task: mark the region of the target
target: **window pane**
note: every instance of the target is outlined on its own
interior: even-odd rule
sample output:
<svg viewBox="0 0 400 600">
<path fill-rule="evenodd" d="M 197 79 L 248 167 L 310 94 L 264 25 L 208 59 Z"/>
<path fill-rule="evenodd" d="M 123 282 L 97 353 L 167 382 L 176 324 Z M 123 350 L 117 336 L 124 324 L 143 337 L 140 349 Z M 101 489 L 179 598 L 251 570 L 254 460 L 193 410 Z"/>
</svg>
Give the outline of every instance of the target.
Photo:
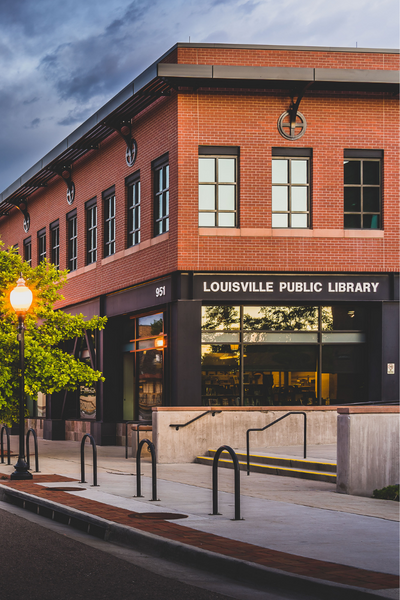
<svg viewBox="0 0 400 600">
<path fill-rule="evenodd" d="M 303 160 L 291 160 L 291 183 L 294 184 L 308 183 L 307 172 L 307 161 Z"/>
<path fill-rule="evenodd" d="M 215 225 L 215 213 L 208 213 L 203 212 L 199 213 L 199 226 L 206 227 L 214 227 Z"/>
<path fill-rule="evenodd" d="M 379 161 L 363 161 L 363 184 L 379 185 Z"/>
<path fill-rule="evenodd" d="M 235 227 L 235 213 L 219 213 L 218 217 L 219 221 L 219 223 L 218 223 L 220 227 Z"/>
<path fill-rule="evenodd" d="M 163 169 L 160 169 L 158 172 L 158 191 L 161 191 L 163 188 Z"/>
<path fill-rule="evenodd" d="M 344 184 L 360 184 L 361 180 L 360 169 L 361 161 L 348 161 L 344 160 Z"/>
<path fill-rule="evenodd" d="M 292 187 L 291 190 L 292 195 L 291 198 L 291 211 L 307 211 L 307 189 L 309 188 L 303 187 Z"/>
<path fill-rule="evenodd" d="M 236 306 L 221 305 L 223 306 L 202 306 L 202 330 L 225 330 L 240 329 L 240 308 Z"/>
<path fill-rule="evenodd" d="M 240 340 L 239 337 L 239 333 L 215 332 L 202 332 L 201 339 L 202 343 L 211 344 L 230 343 L 235 344 L 239 344 Z"/>
<path fill-rule="evenodd" d="M 167 190 L 169 187 L 169 165 L 166 165 L 165 168 L 165 186 Z"/>
<path fill-rule="evenodd" d="M 344 214 L 344 227 L 348 229 L 357 229 L 361 228 L 361 215 Z"/>
<path fill-rule="evenodd" d="M 219 185 L 218 188 L 218 210 L 235 210 L 235 186 L 227 185 Z"/>
<path fill-rule="evenodd" d="M 361 188 L 359 187 L 350 188 L 349 186 L 344 189 L 344 210 L 347 212 L 361 212 Z"/>
<path fill-rule="evenodd" d="M 272 227 L 275 228 L 287 228 L 288 226 L 288 215 L 286 214 L 280 214 L 274 213 L 272 216 Z"/>
<path fill-rule="evenodd" d="M 232 158 L 222 158 L 218 160 L 218 180 L 220 183 L 227 182 L 235 182 L 235 164 L 236 160 Z"/>
<path fill-rule="evenodd" d="M 292 213 L 291 216 L 291 227 L 296 228 L 307 228 L 308 223 L 307 222 L 307 214 L 300 214 Z"/>
<path fill-rule="evenodd" d="M 346 331 L 363 330 L 366 326 L 366 313 L 365 308 L 358 305 L 342 306 L 340 305 L 321 307 L 322 327 L 323 331 Z"/>
<path fill-rule="evenodd" d="M 215 182 L 215 158 L 199 158 L 199 182 Z"/>
<path fill-rule="evenodd" d="M 374 188 L 364 187 L 363 192 L 363 212 L 374 212 L 379 213 L 379 188 Z"/>
<path fill-rule="evenodd" d="M 215 210 L 215 185 L 199 185 L 199 209 L 204 210 Z"/>
<path fill-rule="evenodd" d="M 363 216 L 363 228 L 373 229 L 377 229 L 379 226 L 379 216 L 377 215 L 370 215 L 368 214 Z"/>
<path fill-rule="evenodd" d="M 272 183 L 288 183 L 288 160 L 278 160 L 274 159 L 272 162 Z"/>
<path fill-rule="evenodd" d="M 275 213 L 275 211 L 288 211 L 288 188 L 285 186 L 272 186 L 272 209 Z"/>
</svg>

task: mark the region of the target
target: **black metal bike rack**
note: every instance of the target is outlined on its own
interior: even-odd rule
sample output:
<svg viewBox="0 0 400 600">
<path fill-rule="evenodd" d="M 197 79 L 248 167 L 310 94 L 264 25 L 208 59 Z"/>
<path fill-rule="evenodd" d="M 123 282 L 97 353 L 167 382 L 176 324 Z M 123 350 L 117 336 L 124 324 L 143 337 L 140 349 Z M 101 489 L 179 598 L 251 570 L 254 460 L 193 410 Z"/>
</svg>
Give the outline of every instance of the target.
<svg viewBox="0 0 400 600">
<path fill-rule="evenodd" d="M 234 520 L 241 520 L 240 513 L 240 470 L 238 458 L 234 450 L 230 447 L 226 445 L 222 445 L 216 452 L 213 461 L 212 483 L 213 503 L 213 515 L 218 515 L 218 491 L 218 461 L 220 456 L 223 451 L 228 451 L 232 458 L 234 467 L 235 505 L 235 516 Z"/>
<path fill-rule="evenodd" d="M 35 431 L 33 428 L 29 428 L 26 434 L 26 444 L 27 468 L 29 471 L 30 467 L 29 442 L 29 438 L 31 433 L 32 433 L 34 439 L 35 457 L 35 471 L 36 473 L 40 472 L 39 469 L 38 447 L 37 436 Z"/>
<path fill-rule="evenodd" d="M 136 468 L 137 486 L 137 490 L 136 497 L 144 497 L 141 493 L 141 478 L 140 459 L 142 447 L 146 443 L 151 453 L 152 461 L 152 501 L 157 501 L 157 490 L 156 467 L 156 459 L 155 446 L 149 439 L 144 439 L 139 443 L 138 447 L 136 459 Z"/>
<path fill-rule="evenodd" d="M 4 431 L 6 432 L 7 444 L 7 464 L 10 465 L 11 463 L 10 439 L 10 431 L 7 425 L 3 424 L 1 428 L 0 438 L 1 454 L 1 463 L 4 463 L 4 454 L 3 437 Z"/>
<path fill-rule="evenodd" d="M 137 423 L 137 421 L 127 421 L 125 424 L 125 458 L 128 459 L 128 425 L 131 424 L 136 424 L 137 426 L 137 446 L 139 446 L 139 430 L 141 425 L 146 426 L 151 425 L 153 421 L 142 421 L 141 423 Z"/>
<path fill-rule="evenodd" d="M 89 438 L 91 444 L 93 449 L 93 487 L 98 486 L 97 481 L 97 450 L 95 440 L 91 434 L 85 434 L 82 439 L 81 444 L 81 483 L 86 483 L 85 478 L 84 450 L 86 438 Z"/>
<path fill-rule="evenodd" d="M 247 460 L 247 475 L 251 474 L 250 473 L 250 447 L 249 436 L 250 432 L 255 431 L 263 431 L 279 422 L 280 421 L 291 415 L 300 415 L 300 414 L 304 416 L 304 459 L 306 458 L 307 436 L 307 416 L 305 412 L 301 411 L 290 411 L 283 416 L 277 419 L 271 423 L 262 428 L 258 428 L 248 429 L 246 433 L 246 438 Z"/>
</svg>

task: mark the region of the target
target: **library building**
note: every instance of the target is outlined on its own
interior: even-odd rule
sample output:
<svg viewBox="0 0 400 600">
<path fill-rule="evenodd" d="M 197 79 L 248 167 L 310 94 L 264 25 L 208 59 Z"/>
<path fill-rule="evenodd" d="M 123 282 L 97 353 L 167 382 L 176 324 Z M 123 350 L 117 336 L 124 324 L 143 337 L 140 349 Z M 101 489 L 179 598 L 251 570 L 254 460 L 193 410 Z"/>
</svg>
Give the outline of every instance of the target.
<svg viewBox="0 0 400 600">
<path fill-rule="evenodd" d="M 106 380 L 95 387 L 34 398 L 29 400 L 30 417 L 42 420 L 45 439 L 62 439 L 88 421 L 98 443 L 115 444 L 117 424 L 151 420 L 153 407 L 306 406 L 394 403 L 399 400 L 399 113 L 398 109 L 399 51 L 371 49 L 177 43 L 0 195 L 0 236 L 6 247 L 15 246 L 33 267 L 45 259 L 70 272 L 57 309 L 76 314 L 107 316 L 107 324 L 103 332 L 88 332 L 72 346 L 76 357 L 102 371 Z"/>
</svg>

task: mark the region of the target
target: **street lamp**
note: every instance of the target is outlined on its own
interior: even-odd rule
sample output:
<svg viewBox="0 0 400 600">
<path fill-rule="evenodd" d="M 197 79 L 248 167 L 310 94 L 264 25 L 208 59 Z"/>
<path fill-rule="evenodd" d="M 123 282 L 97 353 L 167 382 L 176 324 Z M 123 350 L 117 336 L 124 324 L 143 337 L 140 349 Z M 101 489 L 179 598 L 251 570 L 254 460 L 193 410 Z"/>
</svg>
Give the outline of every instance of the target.
<svg viewBox="0 0 400 600">
<path fill-rule="evenodd" d="M 32 291 L 26 285 L 21 273 L 21 277 L 17 280 L 17 286 L 10 292 L 10 302 L 18 318 L 18 335 L 17 337 L 19 344 L 20 378 L 19 385 L 19 455 L 17 464 L 15 466 L 15 472 L 11 474 L 11 480 L 23 480 L 32 479 L 32 474 L 28 471 L 28 467 L 25 460 L 24 443 L 24 350 L 24 324 L 25 316 L 31 305 L 33 297 Z"/>
</svg>

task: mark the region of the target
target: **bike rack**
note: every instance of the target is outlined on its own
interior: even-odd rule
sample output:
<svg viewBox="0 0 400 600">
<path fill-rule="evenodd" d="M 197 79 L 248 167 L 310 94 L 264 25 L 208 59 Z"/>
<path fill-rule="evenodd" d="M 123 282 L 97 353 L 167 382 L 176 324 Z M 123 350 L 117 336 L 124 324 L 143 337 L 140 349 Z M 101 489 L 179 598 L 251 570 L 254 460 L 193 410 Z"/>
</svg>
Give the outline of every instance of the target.
<svg viewBox="0 0 400 600">
<path fill-rule="evenodd" d="M 36 473 L 40 472 L 39 469 L 38 448 L 37 436 L 35 431 L 33 428 L 29 428 L 26 434 L 26 444 L 27 468 L 29 471 L 30 467 L 29 442 L 29 437 L 32 432 L 32 434 L 34 439 L 35 457 L 35 471 Z"/>
<path fill-rule="evenodd" d="M 147 426 L 152 424 L 152 421 L 142 421 L 141 423 L 137 423 L 137 421 L 127 421 L 125 424 L 125 458 L 128 459 L 128 425 L 131 424 L 136 424 L 137 426 L 137 447 L 139 444 L 139 430 L 141 425 L 145 425 Z"/>
<path fill-rule="evenodd" d="M 4 424 L 1 428 L 0 438 L 1 454 L 1 463 L 4 463 L 4 456 L 3 437 L 4 431 L 6 432 L 7 444 L 7 457 L 8 459 L 7 464 L 10 465 L 11 463 L 10 442 L 10 431 L 7 425 Z"/>
<path fill-rule="evenodd" d="M 157 496 L 157 491 L 156 468 L 156 461 L 155 446 L 149 439 L 144 439 L 139 443 L 138 447 L 136 459 L 136 465 L 137 487 L 137 493 L 135 497 L 144 497 L 141 494 L 141 488 L 140 459 L 142 447 L 146 443 L 151 453 L 152 459 L 152 501 L 158 501 Z"/>
<path fill-rule="evenodd" d="M 235 518 L 232 520 L 242 520 L 240 516 L 240 471 L 239 462 L 236 453 L 232 448 L 226 445 L 222 445 L 216 452 L 213 461 L 212 483 L 213 503 L 213 515 L 221 514 L 218 511 L 218 461 L 220 456 L 223 451 L 227 451 L 231 455 L 233 462 L 235 474 L 234 473 L 235 496 Z"/>
<path fill-rule="evenodd" d="M 250 473 L 250 449 L 249 436 L 250 432 L 255 431 L 263 431 L 287 417 L 291 415 L 304 415 L 304 460 L 306 457 L 307 435 L 307 416 L 305 412 L 301 411 L 290 411 L 283 416 L 277 419 L 271 423 L 262 428 L 248 429 L 246 433 L 247 462 L 247 475 L 251 474 Z"/>
<path fill-rule="evenodd" d="M 84 450 L 86 438 L 89 438 L 91 444 L 93 449 L 93 487 L 98 487 L 97 480 L 97 450 L 95 440 L 91 434 L 85 434 L 82 439 L 81 444 L 81 479 L 80 483 L 87 483 L 85 480 Z"/>
</svg>

